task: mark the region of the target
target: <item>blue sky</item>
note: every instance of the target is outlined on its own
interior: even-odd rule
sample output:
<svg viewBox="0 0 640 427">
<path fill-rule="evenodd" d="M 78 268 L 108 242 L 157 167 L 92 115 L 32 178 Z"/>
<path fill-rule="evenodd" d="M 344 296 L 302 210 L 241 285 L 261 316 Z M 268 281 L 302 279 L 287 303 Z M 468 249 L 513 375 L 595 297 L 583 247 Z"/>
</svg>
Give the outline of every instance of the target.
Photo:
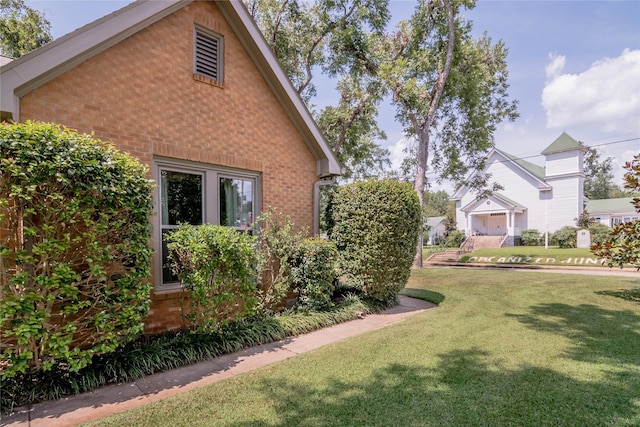
<svg viewBox="0 0 640 427">
<path fill-rule="evenodd" d="M 508 49 L 510 96 L 519 100 L 520 118 L 515 122 L 500 125 L 495 136 L 496 147 L 542 166 L 543 160 L 539 153 L 564 131 L 589 146 L 597 147 L 602 156 L 613 156 L 616 183 L 620 185 L 623 172 L 621 164 L 640 152 L 640 1 L 513 1 L 480 0 L 473 10 L 463 12 L 473 23 L 474 32 L 479 35 L 485 31 L 496 41 L 502 39 Z M 85 0 L 68 1 L 50 0 L 27 0 L 27 4 L 43 12 L 51 23 L 53 36 L 58 38 L 129 3 L 125 1 Z M 392 120 L 395 114 L 392 105 L 381 105 L 380 122 L 389 139 L 379 143 L 390 149 L 394 163 L 398 164 L 406 143 L 402 137 L 402 129 Z M 416 2 L 408 0 L 391 0 L 390 5 L 394 21 L 409 18 Z M 332 99 L 317 98 L 315 105 L 333 103 Z M 320 94 L 332 94 L 332 90 L 319 90 Z"/>
</svg>

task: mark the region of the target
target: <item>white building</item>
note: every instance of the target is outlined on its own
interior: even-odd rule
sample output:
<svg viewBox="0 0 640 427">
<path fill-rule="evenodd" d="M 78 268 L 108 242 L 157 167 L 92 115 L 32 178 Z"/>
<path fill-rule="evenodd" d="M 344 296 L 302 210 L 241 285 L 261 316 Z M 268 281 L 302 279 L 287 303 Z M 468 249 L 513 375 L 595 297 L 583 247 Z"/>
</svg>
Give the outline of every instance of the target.
<svg viewBox="0 0 640 427">
<path fill-rule="evenodd" d="M 426 244 L 432 245 L 436 244 L 439 240 L 443 238 L 446 232 L 446 227 L 445 223 L 446 217 L 442 216 L 436 217 L 429 217 L 427 220 L 425 225 L 427 241 Z"/>
<path fill-rule="evenodd" d="M 458 228 L 468 235 L 504 236 L 504 245 L 512 245 L 518 242 L 522 230 L 531 229 L 550 234 L 565 226 L 574 226 L 578 217 L 584 208 L 584 187 L 583 156 L 587 149 L 584 145 L 564 132 L 542 152 L 545 158 L 544 168 L 496 149 L 490 151 L 484 172 L 491 174 L 491 179 L 501 185 L 503 189 L 481 199 L 467 187 L 460 188 L 451 198 L 456 201 L 456 218 Z"/>
<path fill-rule="evenodd" d="M 585 209 L 595 220 L 607 226 L 612 227 L 623 222 L 627 222 L 640 219 L 640 214 L 637 212 L 632 204 L 633 198 L 618 198 L 614 199 L 594 200 L 587 201 Z"/>
</svg>

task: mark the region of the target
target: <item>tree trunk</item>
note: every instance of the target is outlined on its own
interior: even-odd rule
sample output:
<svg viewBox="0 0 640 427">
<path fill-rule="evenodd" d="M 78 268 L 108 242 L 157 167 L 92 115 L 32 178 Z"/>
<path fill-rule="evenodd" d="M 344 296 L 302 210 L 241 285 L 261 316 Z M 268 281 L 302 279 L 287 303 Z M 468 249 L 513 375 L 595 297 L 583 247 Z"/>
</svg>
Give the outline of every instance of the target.
<svg viewBox="0 0 640 427">
<path fill-rule="evenodd" d="M 428 130 L 418 133 L 418 158 L 414 183 L 414 188 L 417 194 L 420 205 L 421 213 L 421 219 L 419 227 L 418 239 L 415 258 L 414 257 L 413 268 L 422 268 L 423 264 L 423 247 L 424 225 L 422 214 L 424 203 L 424 194 L 426 183 L 426 175 L 428 160 L 429 133 Z"/>
</svg>

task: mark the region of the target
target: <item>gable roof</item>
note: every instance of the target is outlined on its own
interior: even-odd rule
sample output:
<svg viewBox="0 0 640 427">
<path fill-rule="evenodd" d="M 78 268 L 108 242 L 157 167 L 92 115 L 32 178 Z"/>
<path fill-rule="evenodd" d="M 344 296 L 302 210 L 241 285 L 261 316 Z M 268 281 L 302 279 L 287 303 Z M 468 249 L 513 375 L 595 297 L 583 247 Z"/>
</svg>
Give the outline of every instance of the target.
<svg viewBox="0 0 640 427">
<path fill-rule="evenodd" d="M 431 217 L 427 218 L 426 225 L 429 227 L 434 228 L 436 227 L 443 222 L 446 218 L 447 217 L 442 216 L 438 216 L 436 217 Z"/>
<path fill-rule="evenodd" d="M 545 180 L 545 168 L 544 168 L 495 148 L 493 148 L 486 158 L 489 159 L 494 155 L 498 155 L 504 158 L 504 162 L 508 162 L 512 164 L 517 168 L 525 172 L 526 175 L 529 175 L 536 184 L 534 185 L 541 191 L 548 191 L 552 188 Z M 451 198 L 453 200 L 459 200 L 465 193 L 468 188 L 467 186 L 461 186 L 454 194 Z M 478 172 L 476 169 L 469 177 Z"/>
<path fill-rule="evenodd" d="M 631 197 L 629 198 L 619 198 L 609 199 L 591 200 L 587 201 L 585 208 L 589 213 L 590 215 L 605 214 L 619 214 L 636 212 L 632 203 L 635 198 Z"/>
<path fill-rule="evenodd" d="M 195 0 L 170 0 L 166 1 L 138 0 L 79 29 L 0 67 L 0 110 L 4 118 L 10 113 L 15 121 L 19 121 L 19 98 L 72 68 L 187 5 Z M 317 175 L 321 177 L 341 175 L 342 166 L 276 58 L 243 3 L 239 1 L 216 1 L 217 6 L 242 44 L 290 119 L 317 160 Z"/>
<path fill-rule="evenodd" d="M 474 210 L 485 202 L 488 203 L 492 202 L 500 208 L 497 210 L 506 210 L 513 211 L 519 213 L 523 212 L 528 209 L 521 204 L 510 199 L 503 195 L 499 193 L 493 193 L 485 198 L 477 198 L 471 201 L 466 205 L 460 208 L 461 211 L 466 212 L 470 212 Z"/>
<path fill-rule="evenodd" d="M 525 160 L 505 152 L 501 150 L 495 149 L 498 152 L 519 166 L 533 176 L 540 180 L 544 181 L 545 175 L 545 168 L 541 166 L 537 165 Z"/>
<path fill-rule="evenodd" d="M 579 150 L 586 151 L 586 147 L 579 141 L 576 140 L 565 132 L 563 132 L 555 141 L 544 150 L 543 150 L 541 154 L 546 155 L 568 151 Z"/>
</svg>

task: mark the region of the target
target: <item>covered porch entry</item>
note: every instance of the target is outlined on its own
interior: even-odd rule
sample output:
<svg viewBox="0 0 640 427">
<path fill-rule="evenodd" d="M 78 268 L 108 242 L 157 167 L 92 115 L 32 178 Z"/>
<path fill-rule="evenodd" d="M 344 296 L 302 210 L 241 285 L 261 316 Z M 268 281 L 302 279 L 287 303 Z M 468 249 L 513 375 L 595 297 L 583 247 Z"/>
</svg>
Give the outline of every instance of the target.
<svg viewBox="0 0 640 427">
<path fill-rule="evenodd" d="M 461 209 L 465 214 L 465 232 L 467 236 L 507 236 L 506 245 L 514 245 L 515 237 L 519 237 L 521 233 L 520 227 L 515 225 L 521 221 L 517 221 L 520 215 L 524 215 L 526 208 L 516 202 L 496 193 L 486 198 L 474 201 L 465 206 Z"/>
</svg>

